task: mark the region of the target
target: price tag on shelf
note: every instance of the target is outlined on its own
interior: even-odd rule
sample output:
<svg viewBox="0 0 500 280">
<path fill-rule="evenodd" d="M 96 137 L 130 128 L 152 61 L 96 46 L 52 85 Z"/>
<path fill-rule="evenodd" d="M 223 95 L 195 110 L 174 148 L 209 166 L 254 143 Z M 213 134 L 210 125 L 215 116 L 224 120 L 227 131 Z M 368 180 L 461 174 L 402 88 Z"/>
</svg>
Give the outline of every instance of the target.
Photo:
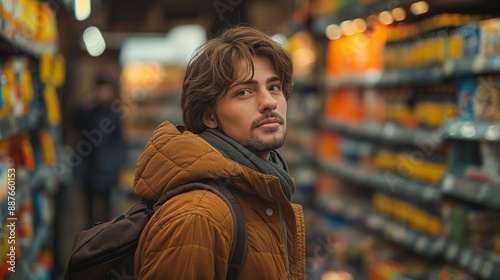
<svg viewBox="0 0 500 280">
<path fill-rule="evenodd" d="M 455 180 L 453 176 L 449 174 L 448 174 L 443 178 L 442 185 L 442 190 L 445 192 L 449 192 L 453 190 L 455 184 Z"/>
<path fill-rule="evenodd" d="M 450 242 L 452 243 L 449 243 L 446 249 L 445 256 L 448 261 L 452 261 L 456 260 L 457 257 L 460 250 L 458 245 L 456 243 Z"/>
<path fill-rule="evenodd" d="M 475 254 L 474 259 L 473 257 L 472 263 L 470 267 L 471 270 L 474 274 L 479 275 L 480 275 L 482 266 L 483 266 L 483 259 L 480 254 Z"/>
<path fill-rule="evenodd" d="M 459 262 L 459 264 L 463 267 L 467 267 L 471 264 L 472 258 L 472 253 L 470 249 L 465 249 L 463 250 L 462 251 L 460 255 Z"/>
<path fill-rule="evenodd" d="M 385 123 L 382 129 L 382 136 L 387 139 L 391 139 L 397 136 L 397 133 L 398 129 L 396 125 L 392 123 Z"/>
<path fill-rule="evenodd" d="M 477 73 L 482 72 L 485 68 L 486 61 L 486 57 L 483 55 L 477 55 L 474 59 L 471 67 L 473 72 Z"/>
<path fill-rule="evenodd" d="M 444 238 L 442 237 L 435 240 L 432 245 L 432 253 L 435 254 L 440 254 L 444 251 L 446 244 L 446 242 Z"/>
<path fill-rule="evenodd" d="M 500 125 L 496 124 L 498 125 L 491 125 L 486 129 L 484 134 L 484 138 L 489 141 L 496 141 L 500 140 Z"/>
<path fill-rule="evenodd" d="M 375 215 L 370 215 L 367 219 L 366 223 L 369 228 L 377 230 L 381 230 L 383 227 L 384 222 L 383 221 L 379 216 Z"/>
<path fill-rule="evenodd" d="M 446 60 L 443 65 L 443 74 L 446 76 L 450 76 L 453 72 L 455 68 L 455 64 L 454 61 L 450 60 Z"/>
<path fill-rule="evenodd" d="M 420 235 L 417 240 L 415 244 L 415 250 L 418 252 L 425 252 L 427 247 L 428 247 L 430 241 L 428 237 L 424 235 Z"/>
<path fill-rule="evenodd" d="M 475 129 L 474 125 L 468 122 L 466 122 L 461 126 L 459 131 L 460 131 L 461 136 L 467 139 L 471 139 L 474 138 L 477 134 L 476 127 Z"/>
<path fill-rule="evenodd" d="M 490 259 L 488 260 L 486 260 L 481 270 L 481 274 L 480 272 L 481 277 L 485 278 L 486 279 L 491 279 L 492 276 L 494 271 L 495 265 L 494 261 Z"/>
</svg>

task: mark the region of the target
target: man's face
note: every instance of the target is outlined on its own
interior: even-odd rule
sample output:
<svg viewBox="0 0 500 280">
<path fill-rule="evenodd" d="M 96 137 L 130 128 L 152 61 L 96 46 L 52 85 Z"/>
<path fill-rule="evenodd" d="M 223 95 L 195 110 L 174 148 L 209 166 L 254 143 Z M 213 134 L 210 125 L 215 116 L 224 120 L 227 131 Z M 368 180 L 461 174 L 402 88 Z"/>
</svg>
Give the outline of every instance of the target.
<svg viewBox="0 0 500 280">
<path fill-rule="evenodd" d="M 282 82 L 279 78 L 269 59 L 265 57 L 257 56 L 252 59 L 254 67 L 254 77 L 250 76 L 248 65 L 242 60 L 236 68 L 236 80 L 216 103 L 215 112 L 204 115 L 204 123 L 210 128 L 219 128 L 228 136 L 247 148 L 255 151 L 258 156 L 267 160 L 271 150 L 283 146 L 286 134 L 286 118 L 287 102 L 282 91 Z"/>
</svg>

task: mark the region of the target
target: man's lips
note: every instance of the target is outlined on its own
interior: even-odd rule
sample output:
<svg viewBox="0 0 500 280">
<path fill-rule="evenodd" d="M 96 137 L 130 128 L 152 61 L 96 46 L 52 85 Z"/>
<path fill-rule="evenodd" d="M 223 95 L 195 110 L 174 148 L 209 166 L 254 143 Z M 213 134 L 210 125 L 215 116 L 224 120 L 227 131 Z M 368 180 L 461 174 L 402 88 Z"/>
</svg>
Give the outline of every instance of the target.
<svg viewBox="0 0 500 280">
<path fill-rule="evenodd" d="M 277 126 L 281 124 L 281 121 L 279 119 L 275 118 L 269 118 L 271 119 L 266 119 L 259 123 L 256 127 L 257 127 L 266 126 L 264 127 L 271 126 Z"/>
</svg>

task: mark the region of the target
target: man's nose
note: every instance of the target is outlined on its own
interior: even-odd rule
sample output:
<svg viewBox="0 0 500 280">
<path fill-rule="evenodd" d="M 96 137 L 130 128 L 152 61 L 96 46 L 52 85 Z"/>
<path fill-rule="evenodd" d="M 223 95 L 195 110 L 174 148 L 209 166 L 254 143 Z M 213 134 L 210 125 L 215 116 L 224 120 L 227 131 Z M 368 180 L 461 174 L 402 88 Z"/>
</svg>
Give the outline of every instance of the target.
<svg viewBox="0 0 500 280">
<path fill-rule="evenodd" d="M 277 102 L 272 95 L 267 89 L 263 89 L 259 91 L 259 110 L 261 113 L 274 111 L 277 107 Z"/>
</svg>

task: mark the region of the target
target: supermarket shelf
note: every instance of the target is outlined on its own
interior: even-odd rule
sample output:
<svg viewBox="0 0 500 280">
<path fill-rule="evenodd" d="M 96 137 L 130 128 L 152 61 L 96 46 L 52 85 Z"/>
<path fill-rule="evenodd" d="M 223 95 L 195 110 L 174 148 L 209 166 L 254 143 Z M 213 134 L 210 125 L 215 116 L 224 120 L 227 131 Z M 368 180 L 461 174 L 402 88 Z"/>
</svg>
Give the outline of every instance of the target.
<svg viewBox="0 0 500 280">
<path fill-rule="evenodd" d="M 58 48 L 56 42 L 52 43 L 48 43 L 36 42 L 27 37 L 23 35 L 18 31 L 14 31 L 9 34 L 2 30 L 0 33 L 0 48 L 3 54 L 4 53 L 15 55 L 21 53 L 25 53 L 32 56 L 36 57 L 40 57 L 43 53 L 47 51 L 53 54 L 58 52 Z"/>
<path fill-rule="evenodd" d="M 30 174 L 24 173 L 20 169 L 16 169 L 16 192 L 14 196 L 15 201 L 16 213 L 21 203 L 28 197 L 28 195 L 41 186 L 43 186 L 48 189 L 53 189 L 55 184 L 57 180 L 54 173 L 49 166 L 45 165 L 41 165 L 34 171 Z M 0 224 L 4 224 L 10 216 L 8 210 L 8 201 L 6 197 L 4 200 L 0 202 Z"/>
<path fill-rule="evenodd" d="M 339 121 L 331 120 L 323 120 L 322 125 L 324 128 L 336 131 L 349 136 L 354 137 L 370 139 L 393 143 L 409 145 L 420 147 L 419 146 L 432 144 L 432 146 L 436 146 L 442 143 L 442 137 L 440 129 L 433 130 L 418 128 L 414 130 L 406 129 L 393 123 L 386 123 L 383 125 L 366 124 L 350 125 Z"/>
<path fill-rule="evenodd" d="M 23 256 L 20 262 L 20 271 L 17 271 L 10 276 L 9 279 L 32 279 L 32 266 L 38 255 L 41 251 L 51 235 L 52 231 L 52 226 L 49 224 L 43 224 L 43 225 L 36 234 L 36 235 L 31 245 Z"/>
<path fill-rule="evenodd" d="M 477 55 L 477 56 L 445 61 L 441 65 L 437 65 L 414 68 L 388 69 L 381 72 L 367 72 L 363 74 L 357 75 L 338 77 L 326 77 L 326 83 L 329 88 L 334 88 L 350 86 L 365 87 L 383 87 L 401 85 L 416 85 L 433 84 L 449 78 L 456 78 L 466 76 L 473 76 L 483 74 L 495 73 L 500 71 L 500 54 L 498 55 Z"/>
<path fill-rule="evenodd" d="M 15 117 L 9 117 L 0 119 L 0 139 L 5 139 L 26 130 L 32 129 L 37 126 L 37 125 L 41 119 L 41 113 L 38 111 L 31 111 L 28 115 Z"/>
<path fill-rule="evenodd" d="M 379 214 L 371 213 L 365 210 L 357 209 L 353 209 L 335 201 L 331 203 L 328 197 L 318 198 L 318 205 L 325 213 L 343 217 L 354 225 L 362 224 L 367 228 L 382 235 L 387 239 L 419 255 L 429 259 L 434 259 L 441 258 L 466 270 L 470 273 L 485 280 L 495 280 L 500 279 L 500 256 L 487 252 L 483 250 L 467 246 L 461 246 L 454 242 L 443 236 L 435 237 L 416 231 L 401 223 L 389 219 Z"/>
<path fill-rule="evenodd" d="M 461 246 L 454 242 L 443 236 L 436 238 L 415 231 L 399 223 L 387 219 L 377 214 L 370 214 L 367 219 L 367 226 L 372 229 L 383 232 L 384 236 L 393 241 L 423 256 L 434 258 L 441 258 L 466 270 L 470 273 L 485 280 L 493 280 L 500 279 L 500 256 L 485 251 L 480 249 L 467 246 Z"/>
<path fill-rule="evenodd" d="M 500 55 L 478 55 L 473 57 L 467 57 L 459 59 L 453 60 L 448 60 L 443 63 L 443 72 L 446 77 L 454 77 L 467 76 L 481 74 L 485 74 L 492 73 L 500 71 Z"/>
<path fill-rule="evenodd" d="M 339 24 L 343 21 L 348 20 L 352 20 L 356 18 L 365 18 L 371 15 L 375 15 L 381 12 L 389 10 L 398 6 L 402 7 L 406 10 L 410 10 L 410 5 L 415 1 L 409 0 L 401 0 L 394 3 L 389 3 L 383 0 L 379 0 L 375 1 L 370 1 L 370 3 L 366 5 L 362 5 L 358 4 L 349 6 L 339 11 L 334 16 L 325 16 L 315 19 L 313 23 L 313 31 L 319 35 L 324 35 L 325 28 L 331 24 Z M 431 16 L 437 14 L 446 12 L 451 13 L 486 14 L 498 14 L 499 3 L 494 1 L 482 0 L 456 0 L 452 1 L 448 0 L 427 0 L 428 3 L 431 8 L 428 13 L 421 15 L 414 15 L 410 13 L 407 14 L 406 21 L 410 21 Z"/>
<path fill-rule="evenodd" d="M 436 258 L 441 257 L 443 251 L 446 245 L 446 239 L 443 237 L 434 238 L 428 235 L 416 231 L 400 223 L 391 220 L 379 214 L 374 214 L 368 209 L 359 209 L 347 203 L 342 203 L 341 199 L 330 197 L 322 197 L 317 199 L 317 204 L 325 214 L 339 216 L 343 218 L 354 226 L 358 225 L 381 234 L 385 238 L 398 244 L 403 247 L 412 251 L 426 258 Z"/>
<path fill-rule="evenodd" d="M 446 245 L 446 239 L 443 237 L 432 237 L 426 234 L 414 230 L 403 224 L 386 218 L 378 214 L 368 214 L 366 217 L 366 227 L 370 229 L 381 233 L 386 238 L 426 258 L 436 258 L 441 257 L 443 251 Z"/>
<path fill-rule="evenodd" d="M 353 225 L 365 225 L 366 217 L 369 209 L 362 209 L 359 205 L 355 205 L 339 197 L 333 196 L 326 196 L 317 196 L 315 200 L 315 204 L 327 214 L 339 216 L 348 221 Z"/>
<path fill-rule="evenodd" d="M 498 199 L 500 196 L 500 186 L 489 182 L 476 182 L 462 178 L 458 178 L 450 174 L 446 174 L 443 178 L 441 185 L 442 193 L 450 196 L 457 197 L 464 200 L 477 204 L 486 205 L 500 210 L 500 200 Z"/>
<path fill-rule="evenodd" d="M 456 120 L 454 121 L 446 122 L 442 128 L 443 133 L 443 137 L 447 139 L 462 140 L 475 140 L 500 141 L 500 123 L 489 122 L 485 121 L 480 122 L 476 121 L 464 121 Z"/>
<path fill-rule="evenodd" d="M 387 172 L 371 170 L 344 162 L 332 162 L 326 163 L 324 162 L 320 164 L 323 169 L 338 177 L 356 184 L 375 190 L 393 194 L 412 201 L 416 200 L 426 204 L 429 203 L 435 203 L 439 201 L 441 197 L 441 191 L 439 188 L 426 184 L 410 180 L 391 172 Z"/>
<path fill-rule="evenodd" d="M 480 249 L 468 246 L 462 246 L 447 239 L 442 255 L 443 259 L 460 267 L 466 270 L 470 273 L 484 280 L 495 280 L 500 279 L 500 256 L 485 251 Z"/>
</svg>

